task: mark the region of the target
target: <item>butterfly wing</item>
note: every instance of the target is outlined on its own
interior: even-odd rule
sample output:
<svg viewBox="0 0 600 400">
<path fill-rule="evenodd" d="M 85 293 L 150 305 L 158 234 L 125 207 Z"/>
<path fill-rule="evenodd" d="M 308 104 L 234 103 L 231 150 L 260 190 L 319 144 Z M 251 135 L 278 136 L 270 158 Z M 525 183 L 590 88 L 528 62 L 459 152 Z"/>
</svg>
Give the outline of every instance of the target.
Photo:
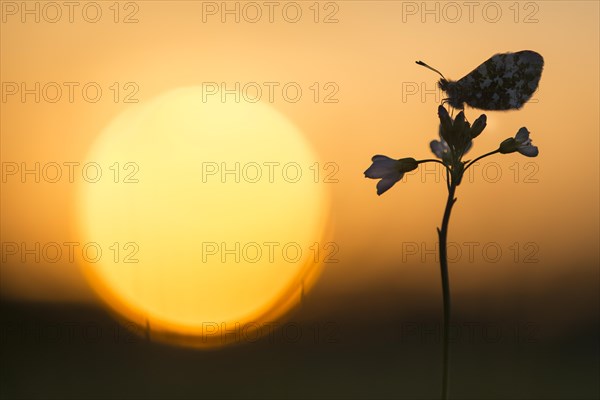
<svg viewBox="0 0 600 400">
<path fill-rule="evenodd" d="M 486 110 L 502 110 L 519 109 L 529 100 L 538 87 L 544 63 L 542 56 L 535 52 L 527 50 L 514 53 L 507 53 L 497 54 L 493 56 L 457 82 L 464 100 L 470 107 Z"/>
</svg>

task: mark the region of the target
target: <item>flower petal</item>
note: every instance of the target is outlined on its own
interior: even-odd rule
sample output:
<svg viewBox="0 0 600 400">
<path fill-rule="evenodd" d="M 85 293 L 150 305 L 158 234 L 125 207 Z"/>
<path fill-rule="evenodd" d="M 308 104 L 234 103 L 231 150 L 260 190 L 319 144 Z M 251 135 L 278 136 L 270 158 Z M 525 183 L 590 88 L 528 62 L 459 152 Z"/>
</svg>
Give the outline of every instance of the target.
<svg viewBox="0 0 600 400">
<path fill-rule="evenodd" d="M 473 143 L 473 141 L 469 141 L 465 146 L 465 151 L 464 149 L 463 155 L 467 154 L 472 147 Z"/>
<path fill-rule="evenodd" d="M 526 127 L 521 127 L 515 136 L 515 139 L 520 143 L 525 143 L 529 138 L 529 132 Z"/>
<path fill-rule="evenodd" d="M 438 157 L 438 158 L 442 159 L 444 151 L 447 147 L 448 146 L 444 146 L 442 142 L 437 140 L 434 140 L 430 142 L 430 146 L 432 153 Z"/>
<path fill-rule="evenodd" d="M 382 155 L 377 155 L 372 158 L 373 163 L 364 173 L 366 177 L 374 179 L 383 178 L 392 174 L 398 172 L 398 161 Z"/>
<path fill-rule="evenodd" d="M 372 157 L 372 161 L 374 162 L 379 161 L 395 161 L 395 160 L 387 156 L 383 155 L 376 155 Z"/>
<path fill-rule="evenodd" d="M 522 146 L 518 148 L 517 149 L 518 152 L 528 157 L 536 157 L 539 153 L 538 147 L 530 145 L 526 146 Z"/>
<path fill-rule="evenodd" d="M 400 173 L 397 174 L 397 175 L 384 178 L 380 180 L 377 184 L 377 195 L 381 195 L 391 188 L 392 186 L 402 178 L 404 174 Z"/>
</svg>

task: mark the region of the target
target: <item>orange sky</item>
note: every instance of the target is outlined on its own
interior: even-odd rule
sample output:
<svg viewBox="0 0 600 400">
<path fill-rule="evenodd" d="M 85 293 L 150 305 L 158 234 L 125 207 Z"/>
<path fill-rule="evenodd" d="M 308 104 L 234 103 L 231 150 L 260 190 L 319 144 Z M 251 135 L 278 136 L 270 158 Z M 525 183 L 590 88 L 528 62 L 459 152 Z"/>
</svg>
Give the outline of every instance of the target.
<svg viewBox="0 0 600 400">
<path fill-rule="evenodd" d="M 466 7 L 456 23 L 454 11 L 439 4 L 439 23 L 435 14 L 423 14 L 421 2 L 363 1 L 320 3 L 319 23 L 315 23 L 312 2 L 299 2 L 303 15 L 298 23 L 289 23 L 276 10 L 271 24 L 265 14 L 260 22 L 220 23 L 220 15 L 208 15 L 203 23 L 202 2 L 185 1 L 175 2 L 141 1 L 136 8 L 120 9 L 119 21 L 134 10 L 138 23 L 114 23 L 110 2 L 101 2 L 103 13 L 99 23 L 87 23 L 76 9 L 73 23 L 69 23 L 66 12 L 58 23 L 21 21 L 19 12 L 2 2 L 1 46 L 1 82 L 60 83 L 64 91 L 61 101 L 35 103 L 31 94 L 23 104 L 16 94 L 1 100 L 1 162 L 82 162 L 98 133 L 131 104 L 113 102 L 111 85 L 118 81 L 122 96 L 137 86 L 135 97 L 141 103 L 169 90 L 211 82 L 242 83 L 295 82 L 304 90 L 301 100 L 292 104 L 278 90 L 271 105 L 298 126 L 322 162 L 337 163 L 339 183 L 331 183 L 333 240 L 340 246 L 339 263 L 325 266 L 319 293 L 329 295 L 348 290 L 378 290 L 379 285 L 438 293 L 438 273 L 432 255 L 421 262 L 421 253 L 402 258 L 402 251 L 415 244 L 433 249 L 445 199 L 445 185 L 427 174 L 424 181 L 414 174 L 380 198 L 375 195 L 375 182 L 362 177 L 372 155 L 381 153 L 394 157 L 431 158 L 427 143 L 437 137 L 436 97 L 407 94 L 402 88 L 433 88 L 438 75 L 414 64 L 419 58 L 442 71 L 447 78 L 458 79 L 495 53 L 531 49 L 544 55 L 545 67 L 535 100 L 519 111 L 488 112 L 488 129 L 474 142 L 473 156 L 495 149 L 500 142 L 526 125 L 541 153 L 535 160 L 515 154 L 491 157 L 485 173 L 476 169 L 472 182 L 461 184 L 448 238 L 467 251 L 464 242 L 497 243 L 505 254 L 496 265 L 477 252 L 473 263 L 463 258 L 452 267 L 453 285 L 459 293 L 480 293 L 503 286 L 507 291 L 550 290 L 551 284 L 573 277 L 584 282 L 597 280 L 598 250 L 599 76 L 599 3 L 586 1 L 521 2 L 517 13 L 512 2 L 500 2 L 500 19 L 494 23 L 494 10 L 482 2 L 470 21 Z M 9 178 L 1 184 L 2 242 L 61 242 L 73 239 L 74 184 L 22 182 Z M 2 295 L 25 299 L 89 301 L 91 293 L 74 264 L 2 262 Z M 74 101 L 70 104 L 64 82 L 98 82 L 104 94 L 98 103 L 87 103 L 76 89 Z M 313 82 L 319 82 L 319 100 L 336 87 L 336 103 L 313 102 Z M 467 108 L 466 117 L 473 121 L 481 112 Z M 534 263 L 522 263 L 527 252 L 534 251 Z M 321 22 L 331 12 L 338 23 Z M 493 177 L 498 169 L 503 175 L 497 180 Z M 514 256 L 514 242 L 521 252 Z"/>
</svg>

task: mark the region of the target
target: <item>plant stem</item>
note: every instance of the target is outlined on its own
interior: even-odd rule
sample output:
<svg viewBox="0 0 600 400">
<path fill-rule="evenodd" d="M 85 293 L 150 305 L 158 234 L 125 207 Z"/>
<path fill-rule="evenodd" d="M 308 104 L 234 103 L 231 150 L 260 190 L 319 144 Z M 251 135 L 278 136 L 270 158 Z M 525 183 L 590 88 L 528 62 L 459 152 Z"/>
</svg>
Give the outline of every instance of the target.
<svg viewBox="0 0 600 400">
<path fill-rule="evenodd" d="M 449 181 L 450 171 L 449 167 L 443 162 L 439 160 L 435 159 L 423 159 L 425 160 L 421 160 L 417 161 L 417 164 L 425 163 L 429 162 L 433 162 L 441 164 L 445 168 L 447 180 L 447 186 L 449 190 L 450 185 Z"/>
<path fill-rule="evenodd" d="M 478 161 L 486 157 L 497 153 L 500 152 L 500 149 L 496 149 L 498 150 L 495 150 L 480 156 L 473 160 L 467 163 L 464 169 L 463 173 L 473 164 Z"/>
<path fill-rule="evenodd" d="M 417 163 L 418 164 L 429 162 L 434 162 L 438 163 L 442 165 L 447 169 L 449 167 L 446 164 L 439 160 L 435 159 L 424 159 L 422 160 L 418 160 Z"/>
<path fill-rule="evenodd" d="M 449 220 L 452 207 L 456 200 L 454 197 L 456 186 L 455 180 L 452 178 L 448 188 L 448 197 L 443 217 L 441 229 L 438 228 L 440 264 L 443 298 L 443 366 L 442 389 L 442 399 L 446 400 L 448 397 L 448 384 L 449 362 L 449 339 L 450 317 L 451 308 L 450 289 L 447 256 L 447 237 Z"/>
</svg>

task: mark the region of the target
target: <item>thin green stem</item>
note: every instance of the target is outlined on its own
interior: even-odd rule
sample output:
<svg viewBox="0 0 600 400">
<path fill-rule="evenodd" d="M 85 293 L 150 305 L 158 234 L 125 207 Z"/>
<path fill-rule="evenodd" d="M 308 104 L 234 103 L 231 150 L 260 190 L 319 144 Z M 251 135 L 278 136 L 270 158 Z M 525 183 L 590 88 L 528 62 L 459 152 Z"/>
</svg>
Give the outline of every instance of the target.
<svg viewBox="0 0 600 400">
<path fill-rule="evenodd" d="M 441 229 L 438 228 L 439 244 L 440 264 L 443 299 L 443 367 L 442 388 L 442 399 L 446 400 L 448 396 L 449 355 L 449 335 L 451 308 L 450 287 L 447 257 L 447 238 L 449 221 L 452 208 L 457 199 L 454 196 L 456 188 L 456 183 L 454 179 L 451 179 L 446 205 L 443 217 Z"/>
<path fill-rule="evenodd" d="M 465 167 L 463 172 L 467 170 L 471 165 L 480 160 L 488 156 L 498 153 L 501 150 L 499 149 L 490 152 L 478 157 L 471 161 L 467 163 Z"/>
</svg>

